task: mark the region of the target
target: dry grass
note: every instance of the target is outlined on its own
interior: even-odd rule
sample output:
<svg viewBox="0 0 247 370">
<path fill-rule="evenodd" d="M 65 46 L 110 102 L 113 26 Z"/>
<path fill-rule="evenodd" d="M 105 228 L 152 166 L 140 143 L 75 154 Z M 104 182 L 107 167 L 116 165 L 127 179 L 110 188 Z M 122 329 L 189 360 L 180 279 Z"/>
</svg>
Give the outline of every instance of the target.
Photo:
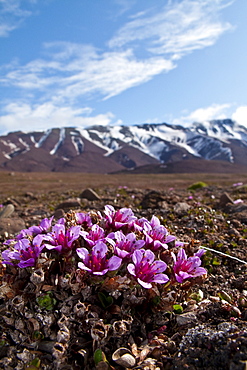
<svg viewBox="0 0 247 370">
<path fill-rule="evenodd" d="M 233 174 L 143 174 L 134 175 L 132 174 L 113 174 L 115 175 L 105 174 L 71 173 L 56 173 L 52 172 L 48 173 L 21 173 L 0 172 L 0 199 L 10 196 L 21 195 L 27 192 L 31 192 L 37 194 L 54 191 L 59 193 L 70 190 L 79 192 L 86 188 L 90 187 L 96 190 L 103 188 L 116 188 L 120 186 L 126 186 L 130 188 L 149 189 L 159 190 L 160 189 L 165 190 L 172 187 L 176 189 L 183 189 L 196 182 L 201 181 L 205 182 L 209 185 L 215 185 L 224 187 L 232 185 L 235 182 L 241 181 L 247 183 L 247 174 L 231 175 Z"/>
</svg>

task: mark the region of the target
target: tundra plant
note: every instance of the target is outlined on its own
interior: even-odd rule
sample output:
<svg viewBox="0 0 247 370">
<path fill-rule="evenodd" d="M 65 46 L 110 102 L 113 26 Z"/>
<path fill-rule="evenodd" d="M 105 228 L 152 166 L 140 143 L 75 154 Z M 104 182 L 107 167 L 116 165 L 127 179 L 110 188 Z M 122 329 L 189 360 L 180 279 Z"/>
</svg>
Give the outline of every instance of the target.
<svg viewBox="0 0 247 370">
<path fill-rule="evenodd" d="M 5 242 L 7 249 L 2 252 L 2 264 L 11 265 L 17 268 L 41 268 L 44 261 L 51 260 L 63 262 L 64 273 L 70 272 L 73 265 L 75 273 L 79 275 L 83 272 L 85 279 L 95 276 L 111 276 L 115 273 L 121 276 L 127 276 L 146 289 L 152 288 L 154 284 L 176 283 L 183 283 L 187 280 L 208 273 L 201 265 L 201 258 L 205 250 L 201 249 L 192 256 L 187 257 L 183 243 L 177 241 L 176 237 L 171 235 L 156 216 L 152 216 L 151 220 L 136 217 L 130 208 L 123 208 L 116 210 L 112 205 L 106 205 L 103 213 L 82 213 L 69 212 L 66 217 L 54 222 L 53 218 L 42 220 L 39 226 L 33 226 L 23 230 L 14 238 Z"/>
</svg>

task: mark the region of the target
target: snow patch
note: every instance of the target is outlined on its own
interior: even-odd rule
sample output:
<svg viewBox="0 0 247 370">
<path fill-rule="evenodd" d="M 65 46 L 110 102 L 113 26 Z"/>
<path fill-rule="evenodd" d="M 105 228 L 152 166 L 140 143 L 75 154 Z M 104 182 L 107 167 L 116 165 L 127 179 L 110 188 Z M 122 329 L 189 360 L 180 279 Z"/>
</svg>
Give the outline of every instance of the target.
<svg viewBox="0 0 247 370">
<path fill-rule="evenodd" d="M 5 146 L 9 147 L 10 151 L 8 152 L 3 151 L 3 155 L 8 159 L 11 159 L 14 155 L 14 153 L 18 152 L 20 149 L 17 145 L 9 141 L 6 141 L 2 139 L 1 141 Z"/>
<path fill-rule="evenodd" d="M 35 141 L 33 134 L 32 136 L 31 134 L 30 139 L 35 145 L 37 143 L 36 140 Z"/>
<path fill-rule="evenodd" d="M 51 155 L 54 155 L 63 142 L 65 138 L 65 128 L 61 128 L 63 129 L 60 129 L 60 133 L 58 142 L 56 144 L 52 150 L 50 152 Z"/>
<path fill-rule="evenodd" d="M 71 135 L 71 139 L 76 151 L 76 154 L 79 155 L 84 151 L 84 143 L 81 137 L 77 135 L 79 134 L 77 133 L 70 132 L 72 133 L 70 133 Z"/>
<path fill-rule="evenodd" d="M 35 145 L 36 148 L 40 148 L 41 147 L 43 143 L 47 138 L 50 134 L 52 130 L 53 129 L 48 129 L 40 139 Z"/>
<path fill-rule="evenodd" d="M 19 142 L 26 148 L 23 152 L 24 153 L 28 152 L 30 149 L 30 147 L 23 139 L 19 138 Z"/>
</svg>

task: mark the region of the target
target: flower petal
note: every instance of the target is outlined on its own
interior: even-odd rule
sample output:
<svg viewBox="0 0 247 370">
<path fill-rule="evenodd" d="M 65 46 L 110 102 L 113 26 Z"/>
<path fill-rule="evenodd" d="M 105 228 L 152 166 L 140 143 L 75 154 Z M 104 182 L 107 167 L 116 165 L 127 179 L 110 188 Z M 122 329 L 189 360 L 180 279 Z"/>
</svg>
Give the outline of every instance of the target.
<svg viewBox="0 0 247 370">
<path fill-rule="evenodd" d="M 100 276 L 106 274 L 108 271 L 108 269 L 105 269 L 101 271 L 93 271 L 92 274 L 95 275 L 99 275 Z"/>
<path fill-rule="evenodd" d="M 90 272 L 93 271 L 84 264 L 85 263 L 80 262 L 79 261 L 78 266 L 79 268 L 83 270 L 90 271 Z"/>
<path fill-rule="evenodd" d="M 117 270 L 120 266 L 122 262 L 122 259 L 121 258 L 116 256 L 112 256 L 108 261 L 107 266 L 108 270 L 111 271 Z"/>
<path fill-rule="evenodd" d="M 180 249 L 179 250 L 177 254 L 177 259 L 187 260 L 187 256 L 184 249 L 182 248 Z"/>
<path fill-rule="evenodd" d="M 136 276 L 135 267 L 135 265 L 131 263 L 127 265 L 127 269 L 130 274 L 134 276 Z"/>
<path fill-rule="evenodd" d="M 79 257 L 84 261 L 88 260 L 89 254 L 88 250 L 85 248 L 77 248 L 76 251 Z"/>
<path fill-rule="evenodd" d="M 31 267 L 35 265 L 35 260 L 34 258 L 30 258 L 30 259 L 24 261 L 20 261 L 18 264 L 18 265 L 20 268 Z"/>
<path fill-rule="evenodd" d="M 145 252 L 145 250 L 143 249 L 138 250 L 134 251 L 133 255 L 132 256 L 133 263 L 136 265 L 139 265 L 141 263 L 143 256 Z"/>
<path fill-rule="evenodd" d="M 142 281 L 140 278 L 137 278 L 138 283 L 145 288 L 148 289 L 152 288 L 152 284 L 147 282 Z"/>
<path fill-rule="evenodd" d="M 143 260 L 149 262 L 151 264 L 154 260 L 155 256 L 154 253 L 150 250 L 145 250 L 145 252 L 143 256 Z"/>
<path fill-rule="evenodd" d="M 165 274 L 156 274 L 153 278 L 152 280 L 153 282 L 163 284 L 169 281 L 169 277 Z"/>
<path fill-rule="evenodd" d="M 197 257 L 201 258 L 201 256 L 207 251 L 204 249 L 199 249 L 195 254 L 195 256 L 199 256 Z"/>
<path fill-rule="evenodd" d="M 104 242 L 100 241 L 97 241 L 97 242 L 93 248 L 92 249 L 92 253 L 97 254 L 97 258 L 104 258 L 108 250 L 107 246 Z"/>
<path fill-rule="evenodd" d="M 155 272 L 159 273 L 165 271 L 167 267 L 167 264 L 163 261 L 159 260 L 157 260 L 153 262 L 151 268 L 152 271 Z"/>
</svg>

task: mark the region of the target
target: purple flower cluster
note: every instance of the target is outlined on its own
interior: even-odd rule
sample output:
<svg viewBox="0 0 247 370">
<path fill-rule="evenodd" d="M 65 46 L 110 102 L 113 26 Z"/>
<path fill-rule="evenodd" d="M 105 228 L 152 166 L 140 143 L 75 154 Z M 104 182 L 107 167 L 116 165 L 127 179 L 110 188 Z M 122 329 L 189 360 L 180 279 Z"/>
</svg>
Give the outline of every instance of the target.
<svg viewBox="0 0 247 370">
<path fill-rule="evenodd" d="M 186 279 L 206 274 L 206 270 L 201 266 L 201 257 L 204 252 L 201 248 L 194 256 L 187 257 L 182 243 L 177 241 L 175 236 L 170 235 L 157 217 L 153 216 L 149 222 L 146 218 L 138 219 L 130 208 L 123 208 L 116 210 L 112 205 L 106 205 L 103 216 L 99 211 L 96 218 L 89 213 L 75 213 L 73 222 L 69 224 L 65 218 L 61 218 L 53 225 L 53 218 L 42 220 L 39 226 L 33 226 L 20 232 L 15 239 L 11 239 L 4 243 L 9 248 L 2 252 L 2 263 L 17 266 L 21 268 L 30 267 L 36 267 L 42 256 L 69 259 L 76 261 L 77 267 L 90 275 L 101 276 L 113 271 L 123 274 L 127 273 L 143 287 L 147 289 L 151 288 L 153 283 L 166 284 L 170 278 L 163 272 L 167 269 L 167 265 L 162 259 L 162 251 L 167 251 L 173 258 L 173 264 L 169 269 L 170 273 L 178 283 L 182 283 Z M 181 247 L 176 255 L 174 251 Z"/>
</svg>

